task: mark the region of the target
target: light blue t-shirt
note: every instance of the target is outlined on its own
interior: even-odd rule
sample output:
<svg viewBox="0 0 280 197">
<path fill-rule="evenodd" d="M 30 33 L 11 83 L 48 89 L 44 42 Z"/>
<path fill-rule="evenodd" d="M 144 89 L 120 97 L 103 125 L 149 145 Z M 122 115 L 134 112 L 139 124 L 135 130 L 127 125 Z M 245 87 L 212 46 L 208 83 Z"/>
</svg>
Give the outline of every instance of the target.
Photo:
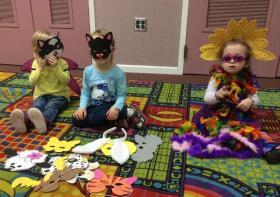
<svg viewBox="0 0 280 197">
<path fill-rule="evenodd" d="M 90 65 L 84 69 L 83 76 L 83 83 L 80 100 L 80 108 L 86 109 L 90 105 L 99 105 L 103 103 L 114 102 L 114 106 L 121 110 L 124 106 L 126 95 L 126 77 L 124 71 L 122 70 L 116 65 L 110 70 L 106 72 L 101 72 L 94 67 L 96 66 Z"/>
</svg>

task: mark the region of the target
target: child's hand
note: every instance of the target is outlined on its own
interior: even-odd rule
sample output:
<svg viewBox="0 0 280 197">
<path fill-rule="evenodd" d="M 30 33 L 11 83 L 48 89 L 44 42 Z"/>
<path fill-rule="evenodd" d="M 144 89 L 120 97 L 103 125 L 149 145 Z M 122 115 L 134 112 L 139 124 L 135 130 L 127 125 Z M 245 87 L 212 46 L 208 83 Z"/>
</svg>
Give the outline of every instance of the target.
<svg viewBox="0 0 280 197">
<path fill-rule="evenodd" d="M 49 63 L 51 67 L 55 67 L 57 65 L 57 61 L 58 61 L 56 56 L 54 55 L 48 55 L 46 58 L 47 62 Z"/>
<path fill-rule="evenodd" d="M 74 111 L 73 117 L 74 117 L 79 120 L 82 120 L 86 117 L 87 113 L 85 109 L 81 108 L 82 109 L 78 109 L 75 113 Z"/>
<path fill-rule="evenodd" d="M 245 112 L 249 110 L 253 104 L 253 100 L 251 98 L 248 98 L 244 99 L 235 107 Z"/>
<path fill-rule="evenodd" d="M 40 72 L 41 71 L 42 71 L 46 65 L 46 59 L 40 58 L 42 57 L 37 57 L 36 60 L 38 64 Z"/>
<path fill-rule="evenodd" d="M 215 97 L 218 99 L 216 100 L 221 100 L 225 98 L 225 97 L 229 95 L 229 92 L 226 86 L 224 86 L 216 92 Z"/>
<path fill-rule="evenodd" d="M 110 121 L 115 120 L 118 118 L 119 112 L 120 110 L 117 108 L 113 106 L 107 111 L 106 116 L 107 116 L 107 120 L 112 120 Z"/>
</svg>

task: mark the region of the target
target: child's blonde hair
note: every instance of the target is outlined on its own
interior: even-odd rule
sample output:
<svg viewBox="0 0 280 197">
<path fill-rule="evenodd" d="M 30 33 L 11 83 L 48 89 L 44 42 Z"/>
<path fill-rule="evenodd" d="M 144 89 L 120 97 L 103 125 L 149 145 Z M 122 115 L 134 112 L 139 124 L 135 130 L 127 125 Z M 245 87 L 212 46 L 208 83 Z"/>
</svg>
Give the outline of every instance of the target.
<svg viewBox="0 0 280 197">
<path fill-rule="evenodd" d="M 105 29 L 98 29 L 93 32 L 91 34 L 92 37 L 97 36 L 99 36 L 104 37 L 108 32 L 109 34 L 109 31 Z M 112 44 L 111 44 L 114 49 L 115 46 L 115 41 L 113 36 L 112 40 Z"/>
<path fill-rule="evenodd" d="M 40 50 L 38 46 L 38 40 L 40 40 L 44 41 L 52 37 L 52 34 L 50 32 L 46 31 L 36 31 L 32 36 L 32 46 L 34 53 L 36 53 L 37 56 L 38 54 L 38 53 Z"/>
</svg>

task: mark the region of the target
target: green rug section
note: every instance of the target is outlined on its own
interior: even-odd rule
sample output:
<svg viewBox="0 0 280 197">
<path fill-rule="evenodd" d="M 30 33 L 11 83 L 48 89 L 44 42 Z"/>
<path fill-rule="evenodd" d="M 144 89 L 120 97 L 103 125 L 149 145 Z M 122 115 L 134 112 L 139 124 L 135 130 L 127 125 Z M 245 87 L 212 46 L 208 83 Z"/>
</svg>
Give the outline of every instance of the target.
<svg viewBox="0 0 280 197">
<path fill-rule="evenodd" d="M 16 187 L 14 190 L 11 186 L 13 180 L 20 177 L 27 177 L 33 180 L 38 180 L 39 178 L 33 175 L 25 173 L 17 172 L 11 172 L 0 170 L 0 196 L 3 197 L 19 197 L 28 196 L 29 190 L 32 188 L 26 187 Z"/>
<path fill-rule="evenodd" d="M 267 107 L 280 108 L 280 90 L 270 89 L 261 89 L 258 93 L 260 100 L 261 104 L 259 105 L 262 106 Z"/>
<path fill-rule="evenodd" d="M 222 159 L 201 159 L 193 157 L 188 155 L 187 160 L 187 164 L 191 165 L 198 166 L 214 170 L 228 175 L 239 180 L 240 181 L 245 183 L 257 190 L 257 183 L 266 183 L 279 184 L 280 176 L 280 165 L 268 165 L 267 162 L 261 159 L 248 159 L 244 160 L 232 158 Z"/>
</svg>

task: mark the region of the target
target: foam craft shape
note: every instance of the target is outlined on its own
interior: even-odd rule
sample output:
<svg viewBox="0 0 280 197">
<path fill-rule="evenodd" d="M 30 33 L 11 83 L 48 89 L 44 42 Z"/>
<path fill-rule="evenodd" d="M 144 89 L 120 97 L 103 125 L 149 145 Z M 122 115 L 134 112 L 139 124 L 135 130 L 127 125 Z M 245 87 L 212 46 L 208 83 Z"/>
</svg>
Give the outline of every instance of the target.
<svg viewBox="0 0 280 197">
<path fill-rule="evenodd" d="M 96 177 L 94 172 L 93 170 L 97 169 L 99 167 L 99 163 L 97 162 L 93 162 L 95 163 L 89 163 L 87 168 L 83 171 L 83 173 L 75 175 L 77 176 L 72 179 L 68 180 L 67 181 L 67 182 L 73 184 L 78 180 L 84 180 L 88 181 L 91 180 Z"/>
<path fill-rule="evenodd" d="M 103 133 L 103 137 L 87 144 L 82 146 L 78 146 L 72 149 L 72 152 L 76 153 L 85 154 L 91 154 L 100 149 L 101 149 L 101 147 L 108 143 L 113 144 L 111 150 L 111 155 L 113 159 L 114 160 L 120 164 L 122 164 L 126 162 L 129 158 L 130 157 L 130 153 L 128 145 L 126 145 L 125 141 L 127 137 L 127 133 L 123 128 L 121 129 L 125 136 L 119 139 L 110 140 L 112 139 L 106 137 L 107 134 L 117 129 L 114 127 L 107 130 Z"/>
<path fill-rule="evenodd" d="M 48 167 L 43 167 L 41 168 L 41 172 L 39 172 L 43 175 L 45 175 L 50 172 L 53 172 L 56 168 L 57 167 L 54 165 L 58 163 L 53 163 L 58 159 L 62 157 L 57 156 L 56 157 L 52 157 L 46 162 L 51 165 Z"/>
<path fill-rule="evenodd" d="M 139 135 L 135 135 L 135 140 L 137 143 L 137 150 L 135 154 L 131 156 L 132 160 L 139 162 L 144 162 L 149 160 L 153 158 L 153 154 L 156 150 L 158 145 L 159 145 L 162 143 L 162 139 L 160 137 L 153 135 L 147 135 L 144 137 Z"/>
<path fill-rule="evenodd" d="M 45 151 L 52 151 L 60 153 L 61 152 L 67 152 L 71 150 L 74 146 L 80 143 L 80 140 L 68 141 L 62 140 L 61 142 L 58 138 L 54 137 L 51 137 L 48 143 L 45 145 L 43 147 Z"/>
<path fill-rule="evenodd" d="M 63 170 L 64 168 L 73 169 L 78 169 L 82 168 L 88 170 L 93 170 L 99 167 L 99 163 L 98 162 L 90 163 L 88 160 L 88 158 L 82 155 L 73 153 L 75 154 L 71 154 L 61 157 L 52 157 L 48 162 L 48 163 L 50 167 L 46 168 L 41 168 L 41 173 L 42 175 L 46 175 L 47 173 L 51 173 L 55 171 L 55 169 L 59 170 Z M 88 176 L 84 177 L 82 176 L 84 175 L 82 175 L 75 177 L 77 178 L 83 178 L 87 179 Z"/>
<path fill-rule="evenodd" d="M 17 155 L 15 155 L 12 157 L 8 158 L 5 162 L 4 168 L 7 169 L 11 169 L 9 170 L 13 171 L 27 170 L 33 167 L 38 163 L 43 163 L 47 157 L 47 154 L 42 153 L 37 150 L 24 150 L 26 151 L 16 152 Z"/>
<path fill-rule="evenodd" d="M 90 194 L 97 193 L 104 191 L 106 189 L 111 188 L 112 194 L 112 196 L 130 196 L 130 195 L 133 191 L 132 187 L 131 185 L 137 181 L 137 177 L 130 177 L 126 178 L 120 177 L 116 177 L 104 174 L 101 170 L 97 169 L 95 172 L 97 178 L 95 178 L 90 181 L 86 183 L 85 188 Z"/>
<path fill-rule="evenodd" d="M 46 174 L 43 178 L 37 181 L 34 180 L 27 177 L 20 177 L 14 180 L 11 186 L 13 187 L 11 188 L 15 188 L 19 186 L 22 187 L 34 187 L 34 190 L 35 192 L 40 190 L 43 192 L 51 192 L 57 190 L 59 187 L 59 182 L 62 181 L 67 181 L 73 179 L 78 174 L 82 172 L 83 172 L 84 169 L 65 169 L 61 171 L 60 170 L 56 170 L 52 173 L 50 173 Z"/>
<path fill-rule="evenodd" d="M 111 156 L 111 149 L 113 144 L 108 143 L 104 145 L 101 148 L 102 153 L 107 156 Z M 134 154 L 135 153 L 137 149 L 136 145 L 132 142 L 128 141 L 123 142 L 129 147 L 130 155 Z"/>
</svg>

